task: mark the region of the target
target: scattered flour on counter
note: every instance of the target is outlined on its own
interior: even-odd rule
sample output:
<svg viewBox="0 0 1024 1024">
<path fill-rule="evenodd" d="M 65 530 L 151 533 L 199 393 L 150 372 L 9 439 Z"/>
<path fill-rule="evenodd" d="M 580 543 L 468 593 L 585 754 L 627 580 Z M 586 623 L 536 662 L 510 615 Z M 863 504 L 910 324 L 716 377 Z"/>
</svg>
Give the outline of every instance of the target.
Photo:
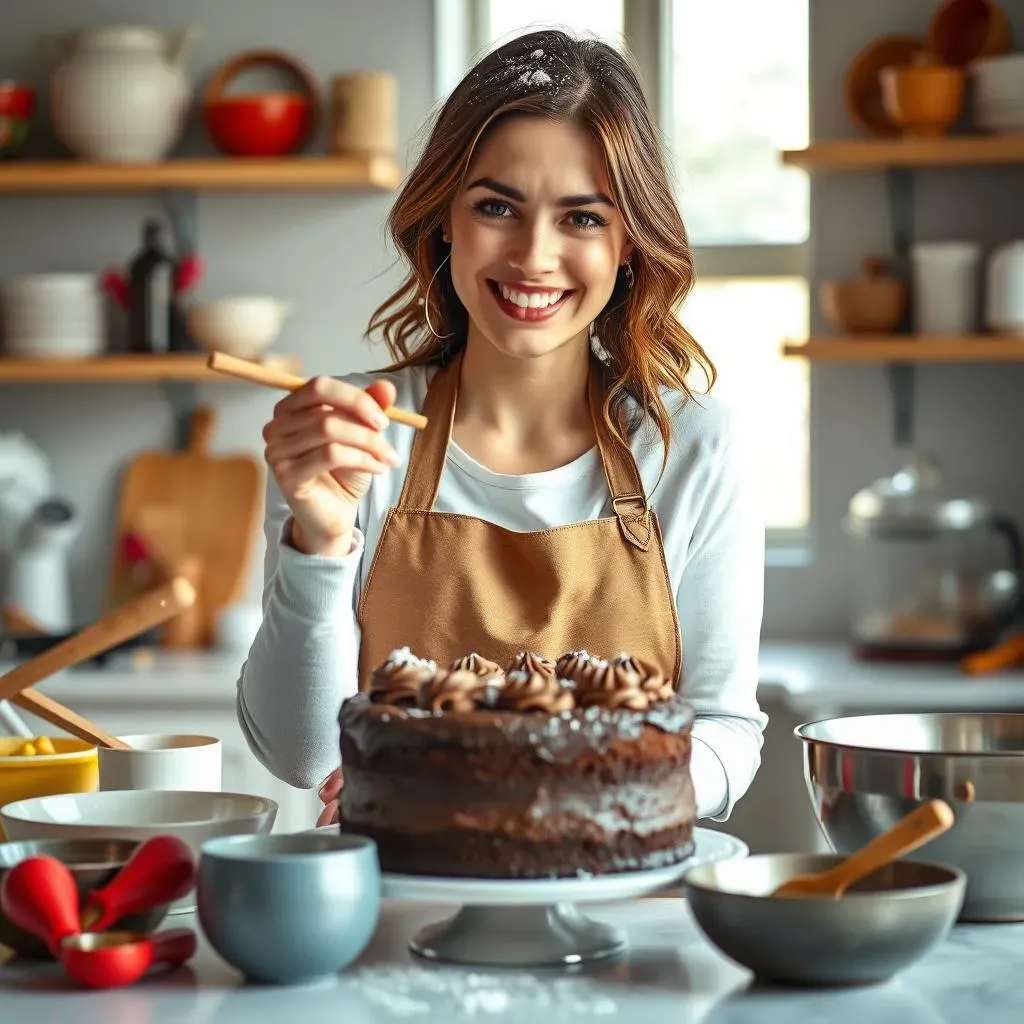
<svg viewBox="0 0 1024 1024">
<path fill-rule="evenodd" d="M 370 1003 L 399 1017 L 429 1017 L 438 1021 L 475 1019 L 525 1011 L 543 1013 L 538 1019 L 551 1024 L 560 1019 L 577 1019 L 580 1015 L 607 1016 L 617 1013 L 616 1001 L 595 989 L 595 982 L 584 979 L 555 977 L 548 979 L 525 973 L 487 974 L 450 968 L 439 968 L 394 966 L 364 968 L 349 976 L 351 983 Z"/>
</svg>

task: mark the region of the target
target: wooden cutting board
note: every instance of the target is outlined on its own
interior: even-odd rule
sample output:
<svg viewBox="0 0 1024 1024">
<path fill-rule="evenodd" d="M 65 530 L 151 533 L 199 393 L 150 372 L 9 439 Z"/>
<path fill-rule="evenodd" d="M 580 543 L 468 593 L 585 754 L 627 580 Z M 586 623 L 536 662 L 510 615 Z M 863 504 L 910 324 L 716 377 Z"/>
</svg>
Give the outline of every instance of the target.
<svg viewBox="0 0 1024 1024">
<path fill-rule="evenodd" d="M 173 646 L 210 646 L 220 611 L 242 598 L 260 525 L 263 487 L 263 464 L 253 456 L 243 454 L 211 455 L 209 445 L 215 423 L 214 409 L 201 405 L 192 413 L 189 441 L 184 451 L 144 451 L 130 462 L 124 475 L 115 528 L 108 606 L 114 605 L 132 590 L 133 568 L 124 555 L 120 541 L 127 533 L 136 533 L 144 540 L 167 572 L 185 572 L 196 587 L 198 596 L 187 623 L 167 624 Z"/>
</svg>

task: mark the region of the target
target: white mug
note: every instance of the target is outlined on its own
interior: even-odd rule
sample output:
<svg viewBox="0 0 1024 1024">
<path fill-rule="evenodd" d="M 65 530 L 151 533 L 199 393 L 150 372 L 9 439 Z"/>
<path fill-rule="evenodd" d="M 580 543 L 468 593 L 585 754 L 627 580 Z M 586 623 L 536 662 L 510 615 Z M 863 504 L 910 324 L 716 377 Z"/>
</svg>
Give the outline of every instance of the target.
<svg viewBox="0 0 1024 1024">
<path fill-rule="evenodd" d="M 133 749 L 128 750 L 98 747 L 99 787 L 100 791 L 150 789 L 165 790 L 221 791 L 222 786 L 222 744 L 218 738 L 199 735 L 165 734 L 138 734 L 119 737 Z"/>
</svg>

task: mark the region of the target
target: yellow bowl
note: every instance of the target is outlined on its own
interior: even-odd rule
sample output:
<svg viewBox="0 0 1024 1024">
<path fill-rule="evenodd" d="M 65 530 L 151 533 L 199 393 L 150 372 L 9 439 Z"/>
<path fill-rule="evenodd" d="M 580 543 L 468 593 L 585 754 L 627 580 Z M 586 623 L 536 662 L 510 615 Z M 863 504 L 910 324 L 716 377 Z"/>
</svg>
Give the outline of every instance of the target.
<svg viewBox="0 0 1024 1024">
<path fill-rule="evenodd" d="M 99 778 L 97 747 L 77 738 L 50 738 L 56 753 L 51 754 L 19 755 L 15 753 L 27 741 L 18 737 L 0 737 L 0 807 L 12 802 L 39 796 L 77 792 L 92 792 L 97 790 Z M 4 838 L 3 828 L 0 828 L 0 841 Z"/>
</svg>

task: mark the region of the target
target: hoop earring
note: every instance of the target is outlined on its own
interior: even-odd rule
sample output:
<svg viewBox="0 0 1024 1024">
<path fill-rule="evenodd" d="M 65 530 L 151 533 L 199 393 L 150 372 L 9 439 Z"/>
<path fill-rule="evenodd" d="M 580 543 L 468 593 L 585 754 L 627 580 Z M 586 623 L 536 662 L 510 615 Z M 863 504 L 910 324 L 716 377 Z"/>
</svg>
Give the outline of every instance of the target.
<svg viewBox="0 0 1024 1024">
<path fill-rule="evenodd" d="M 601 342 L 596 330 L 596 324 L 592 320 L 589 330 L 589 343 L 592 354 L 601 362 L 606 365 L 611 365 L 612 359 L 611 355 Z"/>
<path fill-rule="evenodd" d="M 632 290 L 635 280 L 634 273 L 631 264 L 631 260 L 627 260 L 624 265 L 628 289 Z"/>
<path fill-rule="evenodd" d="M 439 334 L 432 326 L 429 315 L 429 296 L 435 280 L 438 274 L 450 257 L 450 251 L 437 267 L 428 284 L 423 302 L 424 306 L 424 316 L 429 332 L 435 337 L 440 340 L 454 336 L 454 332 L 443 335 Z"/>
</svg>

